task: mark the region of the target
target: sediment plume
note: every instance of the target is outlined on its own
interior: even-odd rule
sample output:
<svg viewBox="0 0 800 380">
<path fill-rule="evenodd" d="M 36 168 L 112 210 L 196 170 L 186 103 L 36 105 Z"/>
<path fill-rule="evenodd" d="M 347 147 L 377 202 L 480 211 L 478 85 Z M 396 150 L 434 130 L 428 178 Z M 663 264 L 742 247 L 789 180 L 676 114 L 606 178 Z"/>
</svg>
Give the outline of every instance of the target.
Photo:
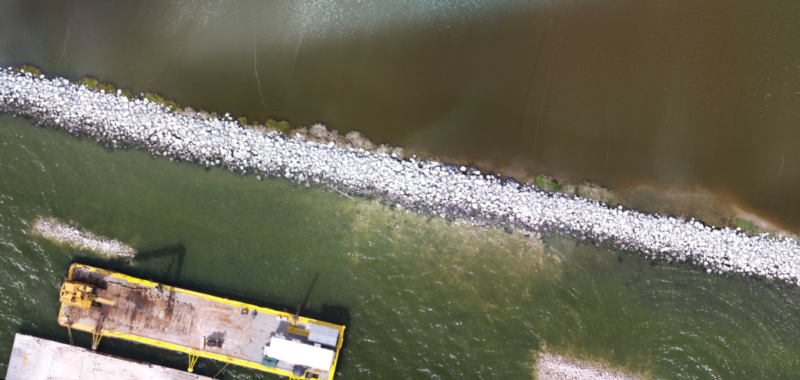
<svg viewBox="0 0 800 380">
<path fill-rule="evenodd" d="M 89 232 L 84 232 L 51 218 L 37 218 L 33 225 L 33 233 L 40 235 L 45 238 L 55 242 L 76 246 L 76 247 L 101 253 L 106 255 L 130 259 L 134 257 L 135 253 L 134 249 L 116 240 L 97 236 Z"/>
<path fill-rule="evenodd" d="M 777 279 L 796 284 L 800 278 L 800 244 L 790 239 L 775 239 L 764 234 L 753 236 L 728 228 L 716 229 L 696 221 L 654 214 L 647 214 L 586 199 L 576 195 L 557 194 L 471 168 L 430 161 L 401 160 L 386 153 L 372 152 L 364 148 L 340 149 L 333 140 L 328 143 L 306 141 L 299 132 L 288 138 L 274 132 L 263 132 L 244 129 L 230 118 L 201 118 L 175 114 L 160 105 L 144 99 L 132 99 L 91 90 L 64 79 L 0 69 L 0 110 L 27 115 L 39 124 L 48 124 L 79 136 L 90 137 L 104 143 L 109 148 L 136 148 L 149 150 L 154 157 L 162 156 L 209 166 L 220 166 L 245 175 L 284 177 L 296 182 L 328 184 L 344 191 L 382 197 L 392 203 L 401 204 L 427 214 L 450 218 L 458 218 L 478 224 L 504 225 L 531 231 L 554 232 L 572 236 L 577 241 L 588 241 L 605 246 L 640 252 L 647 257 L 669 261 L 694 263 L 710 273 L 739 273 Z M 358 141 L 357 136 L 350 136 L 350 140 Z"/>
<path fill-rule="evenodd" d="M 558 355 L 545 355 L 539 356 L 536 372 L 538 380 L 643 380 L 643 378 L 631 376 L 621 372 L 616 372 L 607 370 L 597 365 L 584 364 L 569 361 Z"/>
</svg>

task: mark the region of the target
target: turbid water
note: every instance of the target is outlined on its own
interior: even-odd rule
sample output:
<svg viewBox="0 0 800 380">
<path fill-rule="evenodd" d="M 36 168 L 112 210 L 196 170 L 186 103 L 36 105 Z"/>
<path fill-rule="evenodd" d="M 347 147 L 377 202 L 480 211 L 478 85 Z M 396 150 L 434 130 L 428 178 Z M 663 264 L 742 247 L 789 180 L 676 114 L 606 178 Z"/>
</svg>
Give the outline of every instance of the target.
<svg viewBox="0 0 800 380">
<path fill-rule="evenodd" d="M 137 91 L 157 91 L 184 104 L 256 118 L 281 117 L 303 126 L 319 121 L 341 130 L 360 129 L 376 140 L 515 173 L 548 172 L 564 179 L 596 179 L 616 189 L 640 186 L 710 189 L 715 196 L 733 200 L 789 226 L 797 226 L 800 206 L 792 195 L 798 191 L 798 64 L 797 4 L 723 1 L 578 2 L 350 2 L 234 3 L 225 1 L 153 3 L 139 7 L 83 2 L 24 1 L 0 3 L 0 65 L 32 63 L 49 73 L 74 78 L 91 75 Z M 297 188 L 284 180 L 265 180 L 151 158 L 145 152 L 105 151 L 102 147 L 4 114 L 0 118 L 0 297 L 0 372 L 4 371 L 15 331 L 68 342 L 66 332 L 56 324 L 58 286 L 71 262 L 81 261 L 185 287 L 281 309 L 304 303 L 306 315 L 349 325 L 338 374 L 347 379 L 454 378 L 531 378 L 535 354 L 543 351 L 602 362 L 635 373 L 666 379 L 792 379 L 799 373 L 798 290 L 758 280 L 710 276 L 688 266 L 670 266 L 556 237 L 534 238 L 422 217 L 363 199 L 350 200 L 328 190 Z M 39 216 L 55 218 L 135 246 L 141 257 L 131 265 L 32 236 L 29 225 Z M 107 338 L 100 350 L 182 369 L 187 357 Z M 270 378 L 259 373 L 228 366 L 226 378 Z M 222 366 L 201 359 L 197 370 L 211 376 Z M 658 203 L 645 199 L 635 205 L 644 210 Z M 87 347 L 89 337 L 77 332 L 77 343 Z"/>
<path fill-rule="evenodd" d="M 14 332 L 20 331 L 65 342 L 68 334 L 57 325 L 57 289 L 71 262 L 82 261 L 185 287 L 278 308 L 293 308 L 301 302 L 307 315 L 349 325 L 338 374 L 343 378 L 533 378 L 531 366 L 537 353 L 544 351 L 604 362 L 613 367 L 666 379 L 713 379 L 792 378 L 800 369 L 800 330 L 797 315 L 800 291 L 759 280 L 709 275 L 688 266 L 671 266 L 557 237 L 526 236 L 491 227 L 472 227 L 389 207 L 372 200 L 349 199 L 327 189 L 299 187 L 279 178 L 261 181 L 222 170 L 206 170 L 195 165 L 153 159 L 144 151 L 106 151 L 102 146 L 4 114 L 0 118 L 0 212 L 3 308 L 0 314 L 0 358 L 8 358 Z M 133 264 L 59 245 L 29 233 L 37 216 L 51 216 L 132 245 L 141 253 Z M 187 357 L 109 338 L 101 343 L 101 351 L 181 368 Z M 269 378 L 257 372 L 228 367 L 227 378 Z M 201 359 L 198 371 L 212 375 L 222 366 Z M 89 335 L 76 333 L 77 344 L 88 345 Z"/>
<path fill-rule="evenodd" d="M 592 179 L 621 192 L 646 186 L 692 196 L 697 188 L 710 192 L 723 204 L 732 203 L 796 232 L 800 227 L 800 204 L 796 199 L 800 161 L 795 148 L 799 141 L 800 63 L 796 54 L 800 41 L 797 19 L 800 9 L 796 2 L 640 1 L 416 1 L 388 2 L 335 0 L 282 2 L 178 1 L 119 5 L 93 2 L 35 0 L 0 4 L 0 65 L 31 63 L 49 73 L 77 79 L 88 74 L 138 92 L 155 91 L 185 104 L 265 121 L 269 117 L 284 118 L 299 126 L 320 122 L 340 131 L 360 130 L 378 142 L 400 145 L 459 163 L 472 163 L 523 179 L 543 171 L 564 180 Z M 702 213 L 684 207 L 677 211 L 718 225 L 730 216 L 731 210 Z M 666 209 L 639 203 L 637 208 L 655 211 Z"/>
</svg>

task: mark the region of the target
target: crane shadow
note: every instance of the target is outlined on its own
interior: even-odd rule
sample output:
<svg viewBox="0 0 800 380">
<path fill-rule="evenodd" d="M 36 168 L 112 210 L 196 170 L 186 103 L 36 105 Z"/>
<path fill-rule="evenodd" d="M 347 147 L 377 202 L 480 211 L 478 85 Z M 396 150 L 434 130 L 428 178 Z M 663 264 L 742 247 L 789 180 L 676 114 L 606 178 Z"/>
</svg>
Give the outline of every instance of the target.
<svg viewBox="0 0 800 380">
<path fill-rule="evenodd" d="M 308 290 L 301 304 L 302 305 L 307 305 L 308 302 L 312 291 L 316 283 L 320 273 L 318 272 L 317 272 L 314 277 Z"/>
<path fill-rule="evenodd" d="M 168 278 L 174 280 L 180 279 L 186 253 L 186 247 L 182 244 L 177 244 L 171 246 L 138 252 L 133 260 L 134 262 L 139 263 L 149 260 L 168 257 L 172 257 L 172 259 L 160 277 Z"/>
</svg>

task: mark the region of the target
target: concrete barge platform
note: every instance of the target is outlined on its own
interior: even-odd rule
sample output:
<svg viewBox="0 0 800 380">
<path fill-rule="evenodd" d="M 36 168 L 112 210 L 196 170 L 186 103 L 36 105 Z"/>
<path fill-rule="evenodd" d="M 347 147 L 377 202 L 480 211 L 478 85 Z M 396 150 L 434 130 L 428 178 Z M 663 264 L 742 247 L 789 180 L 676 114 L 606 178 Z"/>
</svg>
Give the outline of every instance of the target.
<svg viewBox="0 0 800 380">
<path fill-rule="evenodd" d="M 82 264 L 72 264 L 68 277 L 61 289 L 61 308 L 58 321 L 62 326 L 93 333 L 92 348 L 96 348 L 102 336 L 114 337 L 189 354 L 189 373 L 199 357 L 207 358 L 298 379 L 333 379 L 345 327 L 311 319 L 297 315 L 169 286 Z"/>
<path fill-rule="evenodd" d="M 211 380 L 211 378 L 182 371 L 98 353 L 87 349 L 21 334 L 16 334 L 7 373 L 5 380 L 50 380 L 54 379 L 63 380 L 137 380 L 141 379 L 156 380 Z"/>
</svg>

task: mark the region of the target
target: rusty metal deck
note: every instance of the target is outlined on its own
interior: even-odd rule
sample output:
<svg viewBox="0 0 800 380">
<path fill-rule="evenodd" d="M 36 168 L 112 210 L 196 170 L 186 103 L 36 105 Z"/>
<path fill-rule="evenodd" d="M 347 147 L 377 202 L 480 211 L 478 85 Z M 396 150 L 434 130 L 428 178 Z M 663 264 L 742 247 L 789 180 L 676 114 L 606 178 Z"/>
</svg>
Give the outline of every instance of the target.
<svg viewBox="0 0 800 380">
<path fill-rule="evenodd" d="M 70 279 L 97 286 L 97 295 L 115 301 L 115 306 L 83 308 L 62 304 L 59 323 L 63 326 L 90 332 L 98 331 L 105 336 L 113 336 L 247 366 L 289 376 L 292 369 L 292 363 L 278 362 L 276 368 L 262 366 L 263 349 L 272 336 L 279 333 L 298 341 L 305 341 L 306 337 L 287 332 L 292 315 L 268 309 L 162 285 L 99 269 L 77 264 L 71 268 Z M 317 372 L 320 379 L 330 379 L 335 366 L 335 361 L 332 367 Z M 206 338 L 218 339 L 222 345 L 218 348 L 205 347 Z M 326 324 L 340 329 L 339 346 L 329 348 L 336 351 L 337 360 L 344 326 Z M 303 328 L 307 323 L 324 324 L 320 322 L 301 317 L 299 327 Z"/>
</svg>

